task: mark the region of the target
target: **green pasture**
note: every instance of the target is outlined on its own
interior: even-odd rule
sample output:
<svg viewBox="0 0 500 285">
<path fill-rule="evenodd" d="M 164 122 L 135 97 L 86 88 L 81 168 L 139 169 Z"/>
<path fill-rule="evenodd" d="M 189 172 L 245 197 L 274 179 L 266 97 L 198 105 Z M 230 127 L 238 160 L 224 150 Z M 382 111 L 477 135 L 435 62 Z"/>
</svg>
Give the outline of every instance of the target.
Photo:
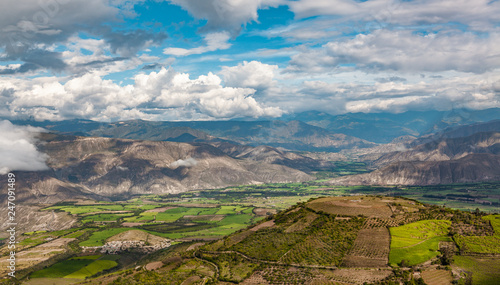
<svg viewBox="0 0 500 285">
<path fill-rule="evenodd" d="M 95 232 L 91 235 L 89 239 L 85 241 L 79 243 L 80 246 L 101 246 L 105 244 L 106 239 L 107 239 L 115 235 L 126 231 L 131 230 L 131 228 L 109 228 L 111 229 L 106 229 L 101 231 Z"/>
<path fill-rule="evenodd" d="M 389 256 L 389 263 L 392 265 L 396 265 L 405 260 L 407 265 L 414 265 L 422 263 L 438 255 L 439 253 L 439 242 L 444 241 L 451 241 L 451 238 L 447 237 L 451 223 L 452 222 L 441 220 L 425 220 L 408 224 L 403 226 L 390 228 L 391 238 L 391 248 Z"/>
<path fill-rule="evenodd" d="M 35 272 L 31 274 L 31 278 L 62 278 L 72 273 L 77 271 L 94 262 L 96 260 L 88 259 L 69 259 L 55 264 L 51 266 L 41 270 Z"/>
<path fill-rule="evenodd" d="M 102 271 L 104 271 L 115 267 L 119 264 L 115 261 L 111 260 L 97 260 L 93 262 L 82 268 L 77 271 L 63 277 L 65 278 L 76 279 L 84 279 L 88 277 L 92 276 Z"/>
</svg>

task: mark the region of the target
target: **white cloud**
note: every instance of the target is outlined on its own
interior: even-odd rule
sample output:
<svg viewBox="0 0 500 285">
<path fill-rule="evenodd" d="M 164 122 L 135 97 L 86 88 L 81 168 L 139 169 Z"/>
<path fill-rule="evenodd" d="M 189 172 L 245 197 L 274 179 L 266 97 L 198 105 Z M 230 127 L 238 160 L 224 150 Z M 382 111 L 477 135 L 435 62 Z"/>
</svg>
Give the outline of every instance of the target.
<svg viewBox="0 0 500 285">
<path fill-rule="evenodd" d="M 11 171 L 37 171 L 49 169 L 48 168 L 45 163 L 48 156 L 39 152 L 34 144 L 36 140 L 34 137 L 36 133 L 43 131 L 42 129 L 38 128 L 13 125 L 11 122 L 5 120 L 0 122 L 0 174 L 5 174 Z"/>
<path fill-rule="evenodd" d="M 419 35 L 406 30 L 400 31 L 378 30 L 371 34 L 359 34 L 355 38 L 338 41 L 332 41 L 317 49 L 312 49 L 292 57 L 287 71 L 314 72 L 329 72 L 336 68 L 348 65 L 354 65 L 356 69 L 364 70 L 370 72 L 377 72 L 383 70 L 392 70 L 404 72 L 432 72 L 453 70 L 465 72 L 482 73 L 500 66 L 500 58 L 497 48 L 500 44 L 500 34 L 493 34 L 486 38 L 478 36 L 472 33 L 448 34 L 437 34 Z"/>
<path fill-rule="evenodd" d="M 321 15 L 340 16 L 345 20 L 368 22 L 374 22 L 378 25 L 392 24 L 407 25 L 438 24 L 453 22 L 466 24 L 476 29 L 482 29 L 494 26 L 493 23 L 498 23 L 498 16 L 500 13 L 500 2 L 496 1 L 484 0 L 469 1 L 467 0 L 442 0 L 438 1 L 430 0 L 411 1 L 391 0 L 375 0 L 362 2 L 351 0 L 300 0 L 298 1 L 289 1 L 288 5 L 298 19 Z"/>
<path fill-rule="evenodd" d="M 198 163 L 196 159 L 190 157 L 186 159 L 180 159 L 170 164 L 170 167 L 175 167 L 173 168 L 182 167 L 193 167 L 197 165 Z"/>
<path fill-rule="evenodd" d="M 204 36 L 204 41 L 206 42 L 206 46 L 203 46 L 190 49 L 178 48 L 168 48 L 164 49 L 163 53 L 168 55 L 179 56 L 185 56 L 197 54 L 201 54 L 213 51 L 229 49 L 232 45 L 228 42 L 231 37 L 228 32 L 217 32 L 215 33 L 209 33 Z"/>
<path fill-rule="evenodd" d="M 220 73 L 223 76 L 226 86 L 235 87 L 245 87 L 257 89 L 264 89 L 272 87 L 276 83 L 274 80 L 275 74 L 278 70 L 278 66 L 265 64 L 257 61 L 252 61 L 250 62 L 244 61 L 243 64 L 239 64 L 236 66 L 230 67 L 224 66 Z"/>
<path fill-rule="evenodd" d="M 219 119 L 238 117 L 273 117 L 280 116 L 283 112 L 278 108 L 266 107 L 256 101 L 252 96 L 255 92 L 255 89 L 226 87 L 221 85 L 221 79 L 212 73 L 200 76 L 195 79 L 190 79 L 189 74 L 176 72 L 172 69 L 161 68 L 161 71 L 135 75 L 134 84 L 121 86 L 110 80 L 105 80 L 97 73 L 89 73 L 62 83 L 55 77 L 28 79 L 0 78 L 0 98 L 4 105 L 0 112 L 22 117 L 32 116 L 38 120 L 59 120 L 73 118 L 85 118 L 98 120 L 153 119 L 172 119 L 172 114 L 182 114 L 188 117 L 173 117 L 177 120 L 194 118 Z"/>
<path fill-rule="evenodd" d="M 286 4 L 285 0 L 205 0 L 201 1 L 197 0 L 169 0 L 169 2 L 180 6 L 187 11 L 197 19 L 206 19 L 207 23 L 204 30 L 228 30 L 233 33 L 238 33 L 243 25 L 249 22 L 258 20 L 258 9 L 262 9 L 270 7 L 275 7 L 281 4 Z"/>
<path fill-rule="evenodd" d="M 481 109 L 500 107 L 500 93 L 495 84 L 500 80 L 498 69 L 487 73 L 478 75 L 474 74 L 453 72 L 448 74 L 440 73 L 444 76 L 436 76 L 432 73 L 426 75 L 426 82 L 417 76 L 411 76 L 405 81 L 398 80 L 394 81 L 377 82 L 379 74 L 368 75 L 360 82 L 352 81 L 348 83 L 338 82 L 330 83 L 322 80 L 306 81 L 298 88 L 292 94 L 288 100 L 296 102 L 293 110 L 300 111 L 315 109 L 336 114 L 350 112 L 402 112 L 410 110 L 447 110 L 460 108 Z M 386 74 L 385 78 L 391 78 L 391 74 Z"/>
</svg>

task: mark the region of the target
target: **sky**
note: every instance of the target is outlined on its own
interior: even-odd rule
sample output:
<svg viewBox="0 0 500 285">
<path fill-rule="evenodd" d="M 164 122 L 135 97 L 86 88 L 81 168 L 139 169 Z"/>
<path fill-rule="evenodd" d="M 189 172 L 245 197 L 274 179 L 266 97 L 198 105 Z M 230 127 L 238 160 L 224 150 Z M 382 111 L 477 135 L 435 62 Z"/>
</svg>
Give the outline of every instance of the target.
<svg viewBox="0 0 500 285">
<path fill-rule="evenodd" d="M 136 119 L 155 120 L 224 120 L 238 118 L 277 118 L 285 114 L 314 110 L 335 114 L 354 112 L 386 112 L 397 113 L 414 110 L 486 109 L 500 106 L 500 0 L 490 0 L 257 0 L 1 0 L 0 5 L 0 117 L 6 119 L 54 120 L 81 119 L 112 121 Z"/>
</svg>

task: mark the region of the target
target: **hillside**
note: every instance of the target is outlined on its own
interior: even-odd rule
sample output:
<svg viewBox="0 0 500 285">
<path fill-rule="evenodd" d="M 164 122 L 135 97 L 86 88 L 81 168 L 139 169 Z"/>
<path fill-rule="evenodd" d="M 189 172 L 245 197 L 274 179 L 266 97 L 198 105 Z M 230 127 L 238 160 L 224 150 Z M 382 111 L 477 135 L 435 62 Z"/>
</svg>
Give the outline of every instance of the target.
<svg viewBox="0 0 500 285">
<path fill-rule="evenodd" d="M 410 161 L 441 161 L 459 159 L 467 155 L 476 153 L 495 154 L 500 154 L 500 132 L 488 132 L 486 133 L 478 132 L 465 137 L 455 137 L 451 138 L 447 137 L 439 138 L 430 142 L 418 145 L 408 150 L 388 153 L 382 156 L 373 163 L 378 165 L 386 165 L 393 162 Z"/>
<path fill-rule="evenodd" d="M 44 196 L 51 195 L 48 189 L 64 189 L 68 191 L 79 191 L 104 197 L 152 193 L 164 194 L 181 192 L 194 189 L 208 189 L 235 185 L 259 183 L 303 181 L 309 180 L 313 177 L 301 171 L 282 165 L 258 159 L 236 159 L 227 155 L 221 150 L 211 145 L 196 143 L 184 143 L 160 141 L 141 141 L 105 138 L 61 136 L 49 134 L 43 134 L 39 149 L 49 156 L 47 163 L 51 170 L 41 173 L 41 178 L 33 172 L 26 176 L 26 186 L 44 182 L 45 192 L 34 194 L 37 202 L 43 202 Z M 72 192 L 69 196 L 59 193 L 58 200 L 44 201 L 53 203 L 76 195 Z M 293 159 L 313 161 L 296 155 Z"/>
<path fill-rule="evenodd" d="M 248 284 L 397 284 L 412 279 L 417 284 L 451 284 L 452 280 L 463 282 L 467 279 L 478 280 L 473 284 L 492 284 L 498 277 L 498 272 L 490 272 L 485 268 L 478 267 L 467 272 L 463 269 L 488 260 L 494 268 L 499 266 L 498 260 L 487 256 L 482 247 L 474 247 L 476 240 L 492 242 L 498 239 L 498 216 L 472 213 L 421 204 L 415 201 L 401 198 L 366 196 L 316 198 L 299 204 L 217 241 L 205 244 L 199 242 L 176 246 L 139 263 L 146 268 L 158 263 L 161 264 L 151 271 L 145 270 L 132 274 L 128 271 L 88 280 L 92 284 L 146 284 L 143 282 L 212 282 L 216 284 L 238 283 Z M 494 255 L 498 250 L 498 246 L 492 245 L 487 252 Z M 474 257 L 478 254 L 484 254 L 481 258 Z"/>
<path fill-rule="evenodd" d="M 331 180 L 329 183 L 343 185 L 428 185 L 477 182 L 496 181 L 500 181 L 500 155 L 488 154 L 470 154 L 462 158 L 454 160 L 436 161 L 404 161 L 392 163 L 370 173 L 351 176 L 342 177 Z"/>
<path fill-rule="evenodd" d="M 60 213 L 50 214 L 45 212 L 39 217 L 33 218 L 40 204 L 51 204 L 63 201 L 87 200 L 106 201 L 113 199 L 125 199 L 138 194 L 159 194 L 178 193 L 198 189 L 210 189 L 231 186 L 277 182 L 296 182 L 313 180 L 312 176 L 304 172 L 323 165 L 323 162 L 269 148 L 262 150 L 247 147 L 246 152 L 260 153 L 260 156 L 230 156 L 220 149 L 208 144 L 159 141 L 144 141 L 91 137 L 81 137 L 41 134 L 38 148 L 49 156 L 47 163 L 49 170 L 40 172 L 15 172 L 18 178 L 16 201 L 23 204 L 19 211 L 23 212 L 22 218 L 26 229 L 44 228 L 52 222 L 53 229 L 60 229 L 72 224 L 74 220 Z M 7 185 L 7 176 L 0 176 L 0 184 Z M 7 216 L 1 216 L 0 224 L 7 222 Z M 6 191 L 0 197 L 6 203 Z"/>
</svg>

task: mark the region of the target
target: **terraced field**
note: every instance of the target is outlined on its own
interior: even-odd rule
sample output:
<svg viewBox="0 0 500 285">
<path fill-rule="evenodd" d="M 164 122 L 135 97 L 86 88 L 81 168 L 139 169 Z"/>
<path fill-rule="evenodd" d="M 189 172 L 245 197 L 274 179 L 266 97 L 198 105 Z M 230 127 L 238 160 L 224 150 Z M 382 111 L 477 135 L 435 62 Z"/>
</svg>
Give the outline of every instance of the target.
<svg viewBox="0 0 500 285">
<path fill-rule="evenodd" d="M 343 259 L 343 266 L 350 267 L 373 267 L 375 268 L 387 266 L 388 263 L 390 243 L 390 237 L 389 230 L 383 226 L 379 228 L 367 229 L 362 229 L 360 230 L 352 248 L 347 256 Z"/>
<path fill-rule="evenodd" d="M 431 270 L 426 270 L 421 273 L 422 277 L 427 285 L 441 285 L 452 284 L 453 279 L 451 274 L 449 271 L 445 270 L 433 269 L 429 269 Z"/>
<path fill-rule="evenodd" d="M 389 263 L 394 266 L 402 263 L 406 266 L 419 264 L 428 260 L 438 255 L 439 243 L 442 241 L 452 241 L 448 236 L 449 228 L 452 222 L 441 220 L 425 220 L 398 227 L 390 228 L 391 238 L 391 250 L 389 256 Z"/>
<path fill-rule="evenodd" d="M 485 220 L 490 221 L 495 233 L 491 236 L 469 236 L 455 235 L 454 238 L 460 249 L 463 253 L 486 254 L 495 254 L 500 255 L 500 215 L 490 215 L 482 218 Z"/>
</svg>

